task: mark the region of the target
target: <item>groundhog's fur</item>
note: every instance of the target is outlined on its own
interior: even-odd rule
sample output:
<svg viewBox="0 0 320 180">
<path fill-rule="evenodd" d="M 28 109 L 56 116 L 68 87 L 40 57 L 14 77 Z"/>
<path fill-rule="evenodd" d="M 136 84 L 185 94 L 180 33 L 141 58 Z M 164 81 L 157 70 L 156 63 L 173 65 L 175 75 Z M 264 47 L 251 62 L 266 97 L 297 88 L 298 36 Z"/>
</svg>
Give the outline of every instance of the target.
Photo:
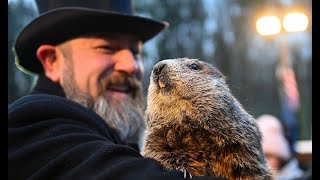
<svg viewBox="0 0 320 180">
<path fill-rule="evenodd" d="M 194 59 L 182 58 L 177 59 L 170 59 L 161 61 L 154 66 L 150 81 L 148 92 L 146 114 L 146 120 L 147 128 L 142 149 L 142 155 L 146 157 L 153 158 L 160 162 L 165 168 L 185 171 L 194 176 L 200 176 L 204 175 L 208 176 L 229 178 L 231 180 L 266 180 L 271 179 L 271 175 L 266 163 L 261 144 L 261 135 L 254 118 L 244 110 L 242 106 L 231 93 L 221 72 L 208 63 Z"/>
</svg>

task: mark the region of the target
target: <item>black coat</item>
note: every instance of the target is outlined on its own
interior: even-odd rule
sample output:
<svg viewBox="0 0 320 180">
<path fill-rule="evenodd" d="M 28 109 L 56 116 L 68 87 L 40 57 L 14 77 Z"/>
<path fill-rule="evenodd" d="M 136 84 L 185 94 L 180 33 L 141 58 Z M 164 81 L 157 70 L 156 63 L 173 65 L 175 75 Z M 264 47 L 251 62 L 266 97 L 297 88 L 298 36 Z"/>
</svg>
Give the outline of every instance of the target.
<svg viewBox="0 0 320 180">
<path fill-rule="evenodd" d="M 65 99 L 61 87 L 45 78 L 41 77 L 33 93 L 21 98 L 9 105 L 8 110 L 8 179 L 60 179 L 128 179 L 132 180 L 137 179 L 183 179 L 183 174 L 178 171 L 169 171 L 162 169 L 159 163 L 151 159 L 143 158 L 138 151 L 122 142 L 114 131 L 104 123 L 104 121 L 95 113 L 74 102 Z M 198 179 L 210 179 L 204 177 Z"/>
</svg>

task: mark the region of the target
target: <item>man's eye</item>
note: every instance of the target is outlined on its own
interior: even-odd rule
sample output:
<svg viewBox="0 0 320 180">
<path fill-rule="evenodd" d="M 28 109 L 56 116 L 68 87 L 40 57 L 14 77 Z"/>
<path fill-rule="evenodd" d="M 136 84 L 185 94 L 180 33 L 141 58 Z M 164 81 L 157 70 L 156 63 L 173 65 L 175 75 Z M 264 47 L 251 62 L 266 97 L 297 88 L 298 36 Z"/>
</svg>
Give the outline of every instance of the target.
<svg viewBox="0 0 320 180">
<path fill-rule="evenodd" d="M 97 48 L 101 49 L 109 50 L 113 49 L 109 46 L 105 45 L 104 46 L 100 46 Z"/>
<path fill-rule="evenodd" d="M 199 68 L 197 64 L 194 63 L 190 65 L 189 68 L 194 70 L 198 70 Z"/>
<path fill-rule="evenodd" d="M 112 53 L 116 52 L 116 49 L 108 45 L 101 45 L 103 46 L 99 46 L 96 48 L 104 53 Z"/>
</svg>

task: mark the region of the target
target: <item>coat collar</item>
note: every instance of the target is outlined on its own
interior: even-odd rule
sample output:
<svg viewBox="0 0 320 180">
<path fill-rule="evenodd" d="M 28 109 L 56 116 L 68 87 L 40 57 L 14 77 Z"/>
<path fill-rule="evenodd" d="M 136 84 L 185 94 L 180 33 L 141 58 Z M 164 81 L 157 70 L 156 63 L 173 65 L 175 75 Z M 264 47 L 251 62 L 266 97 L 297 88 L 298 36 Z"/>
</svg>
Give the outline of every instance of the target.
<svg viewBox="0 0 320 180">
<path fill-rule="evenodd" d="M 32 91 L 31 94 L 37 94 L 42 93 L 56 95 L 61 97 L 65 97 L 65 94 L 62 87 L 61 87 L 59 83 L 55 83 L 43 75 L 39 75 L 39 77 L 37 81 L 36 85 Z"/>
</svg>

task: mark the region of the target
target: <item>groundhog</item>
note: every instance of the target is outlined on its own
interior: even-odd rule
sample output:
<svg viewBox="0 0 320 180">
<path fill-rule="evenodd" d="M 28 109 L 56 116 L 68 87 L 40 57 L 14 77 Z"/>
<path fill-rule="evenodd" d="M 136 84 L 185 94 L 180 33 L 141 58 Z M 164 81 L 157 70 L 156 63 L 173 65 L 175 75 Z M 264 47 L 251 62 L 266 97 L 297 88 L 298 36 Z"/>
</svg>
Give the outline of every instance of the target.
<svg viewBox="0 0 320 180">
<path fill-rule="evenodd" d="M 185 176 L 208 176 L 226 178 L 233 180 L 267 180 L 272 178 L 264 156 L 261 143 L 261 134 L 253 116 L 249 114 L 232 94 L 226 83 L 226 79 L 222 73 L 210 64 L 196 59 L 182 58 L 177 59 L 169 59 L 161 61 L 154 65 L 150 79 L 150 84 L 148 89 L 147 104 L 145 115 L 146 119 L 146 129 L 141 152 L 144 157 L 152 158 L 160 162 L 165 168 L 179 170 L 184 172 Z"/>
</svg>

